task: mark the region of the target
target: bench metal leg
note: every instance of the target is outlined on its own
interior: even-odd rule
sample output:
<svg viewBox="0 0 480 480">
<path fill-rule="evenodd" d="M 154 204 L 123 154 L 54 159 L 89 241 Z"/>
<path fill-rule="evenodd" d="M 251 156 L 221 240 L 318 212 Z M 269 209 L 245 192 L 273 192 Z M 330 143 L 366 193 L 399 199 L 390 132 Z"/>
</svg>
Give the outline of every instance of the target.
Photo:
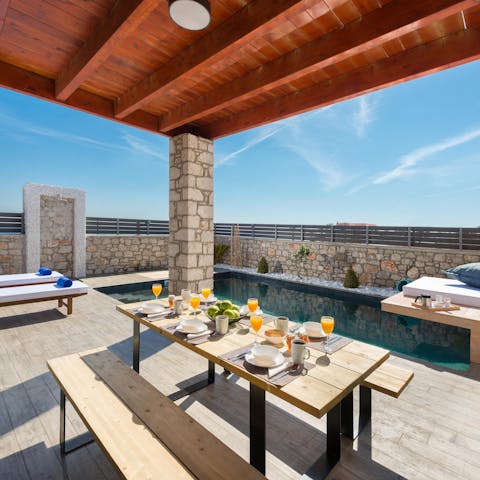
<svg viewBox="0 0 480 480">
<path fill-rule="evenodd" d="M 341 420 L 342 414 L 341 410 L 342 406 L 341 401 L 327 413 L 327 450 L 308 470 L 301 478 L 304 480 L 317 480 L 324 479 L 338 462 L 341 456 Z"/>
<path fill-rule="evenodd" d="M 65 455 L 74 451 L 95 441 L 94 440 L 89 432 L 78 436 L 73 439 L 69 440 L 68 445 L 65 439 L 66 408 L 66 397 L 63 391 L 60 388 L 60 444 L 61 454 Z"/>
<path fill-rule="evenodd" d="M 263 474 L 265 474 L 266 454 L 266 415 L 265 392 L 264 390 L 251 383 L 250 384 L 250 464 L 253 466 Z"/>
<path fill-rule="evenodd" d="M 353 392 L 343 399 L 341 403 L 342 408 L 341 415 L 342 434 L 354 441 L 361 432 L 371 421 L 371 412 L 372 408 L 371 403 L 371 388 L 360 386 L 359 412 L 358 429 L 355 433 L 353 403 Z"/>
<path fill-rule="evenodd" d="M 133 352 L 132 365 L 135 372 L 139 373 L 140 357 L 140 323 L 134 320 L 133 323 Z"/>
</svg>

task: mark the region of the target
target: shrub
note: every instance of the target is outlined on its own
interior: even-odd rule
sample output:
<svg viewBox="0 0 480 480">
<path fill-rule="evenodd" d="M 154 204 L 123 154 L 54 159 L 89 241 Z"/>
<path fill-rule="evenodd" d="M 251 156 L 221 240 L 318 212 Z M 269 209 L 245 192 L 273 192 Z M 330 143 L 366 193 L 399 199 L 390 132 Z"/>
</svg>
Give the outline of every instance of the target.
<svg viewBox="0 0 480 480">
<path fill-rule="evenodd" d="M 266 257 L 261 257 L 261 258 L 258 264 L 257 272 L 260 273 L 265 274 L 263 273 L 268 273 L 268 264 L 265 258 Z"/>
<path fill-rule="evenodd" d="M 214 263 L 219 263 L 224 255 L 229 250 L 229 246 L 224 244 L 215 244 L 214 247 Z"/>
<path fill-rule="evenodd" d="M 349 288 L 358 288 L 359 286 L 359 279 L 352 266 L 350 266 L 347 271 L 345 275 L 344 284 L 343 282 L 344 287 Z"/>
</svg>

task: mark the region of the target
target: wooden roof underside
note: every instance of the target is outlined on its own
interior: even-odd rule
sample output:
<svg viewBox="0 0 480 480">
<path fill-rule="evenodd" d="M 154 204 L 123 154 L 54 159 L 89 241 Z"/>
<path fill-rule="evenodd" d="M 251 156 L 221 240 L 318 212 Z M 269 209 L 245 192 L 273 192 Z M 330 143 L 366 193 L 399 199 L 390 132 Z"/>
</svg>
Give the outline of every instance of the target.
<svg viewBox="0 0 480 480">
<path fill-rule="evenodd" d="M 193 33 L 176 26 L 167 14 L 168 0 L 0 0 L 0 86 L 169 136 L 189 132 L 209 138 L 218 138 L 477 59 L 480 55 L 480 1 L 475 0 L 211 0 L 212 21 L 207 30 Z"/>
</svg>

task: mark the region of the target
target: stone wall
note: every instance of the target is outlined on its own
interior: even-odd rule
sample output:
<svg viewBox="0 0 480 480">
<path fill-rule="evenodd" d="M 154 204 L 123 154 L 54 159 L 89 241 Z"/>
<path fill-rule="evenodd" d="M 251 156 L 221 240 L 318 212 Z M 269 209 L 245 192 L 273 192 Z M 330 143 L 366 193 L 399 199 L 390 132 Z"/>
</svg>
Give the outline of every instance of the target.
<svg viewBox="0 0 480 480">
<path fill-rule="evenodd" d="M 110 236 L 98 235 L 87 235 L 87 276 L 96 275 L 124 273 L 130 272 L 163 269 L 168 269 L 168 236 L 156 236 L 152 235 L 134 236 L 126 236 L 114 235 Z"/>
<path fill-rule="evenodd" d="M 73 268 L 73 212 L 74 206 L 73 199 L 41 195 L 40 198 L 40 265 L 49 266 L 62 273 L 67 276 L 72 276 Z"/>
<path fill-rule="evenodd" d="M 25 239 L 24 235 L 0 235 L 0 275 L 9 274 L 21 273 L 25 272 L 24 254 L 25 244 Z"/>
<path fill-rule="evenodd" d="M 397 281 L 404 278 L 415 279 L 425 275 L 432 276 L 441 276 L 440 270 L 465 263 L 480 262 L 480 251 L 461 251 L 442 249 L 380 246 L 322 242 L 303 242 L 310 250 L 310 256 L 302 263 L 295 262 L 293 255 L 303 243 L 283 240 L 268 240 L 240 238 L 240 256 L 241 266 L 256 268 L 261 257 L 265 255 L 271 272 L 280 272 L 337 281 L 343 281 L 347 267 L 351 264 L 359 276 L 361 285 L 388 287 L 394 287 Z M 215 242 L 230 245 L 230 237 L 216 236 Z M 230 263 L 230 252 L 226 252 L 221 263 Z"/>
</svg>

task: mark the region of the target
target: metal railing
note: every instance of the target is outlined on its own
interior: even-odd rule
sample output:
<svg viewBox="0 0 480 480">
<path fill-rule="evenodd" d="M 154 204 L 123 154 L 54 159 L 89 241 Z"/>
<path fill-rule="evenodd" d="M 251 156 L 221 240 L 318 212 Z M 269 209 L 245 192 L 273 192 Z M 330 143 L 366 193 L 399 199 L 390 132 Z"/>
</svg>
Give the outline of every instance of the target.
<svg viewBox="0 0 480 480">
<path fill-rule="evenodd" d="M 349 243 L 371 245 L 382 245 L 437 248 L 475 250 L 480 250 L 480 228 L 420 227 L 376 226 L 317 225 L 256 224 L 238 224 L 240 237 L 245 238 L 276 239 L 298 241 L 319 241 Z M 228 236 L 232 235 L 236 224 L 228 223 L 215 223 L 215 235 L 221 235 Z"/>
<path fill-rule="evenodd" d="M 169 222 L 161 220 L 151 220 L 131 219 L 115 218 L 93 217 L 86 217 L 86 233 L 89 234 L 114 235 L 168 235 L 169 231 Z"/>
<path fill-rule="evenodd" d="M 20 234 L 24 233 L 24 228 L 23 213 L 6 213 L 0 212 L 0 234 Z"/>
<path fill-rule="evenodd" d="M 476 250 L 480 250 L 480 228 L 426 227 L 378 226 L 322 225 L 276 224 L 243 224 L 238 224 L 240 238 L 270 239 L 300 241 L 314 241 L 335 242 L 370 245 L 381 245 Z M 86 233 L 104 235 L 168 235 L 169 231 L 168 220 L 152 220 L 97 217 L 86 217 Z M 0 234 L 20 234 L 24 232 L 23 213 L 0 213 Z M 237 224 L 231 223 L 215 223 L 215 235 L 226 236 L 232 235 Z"/>
</svg>

